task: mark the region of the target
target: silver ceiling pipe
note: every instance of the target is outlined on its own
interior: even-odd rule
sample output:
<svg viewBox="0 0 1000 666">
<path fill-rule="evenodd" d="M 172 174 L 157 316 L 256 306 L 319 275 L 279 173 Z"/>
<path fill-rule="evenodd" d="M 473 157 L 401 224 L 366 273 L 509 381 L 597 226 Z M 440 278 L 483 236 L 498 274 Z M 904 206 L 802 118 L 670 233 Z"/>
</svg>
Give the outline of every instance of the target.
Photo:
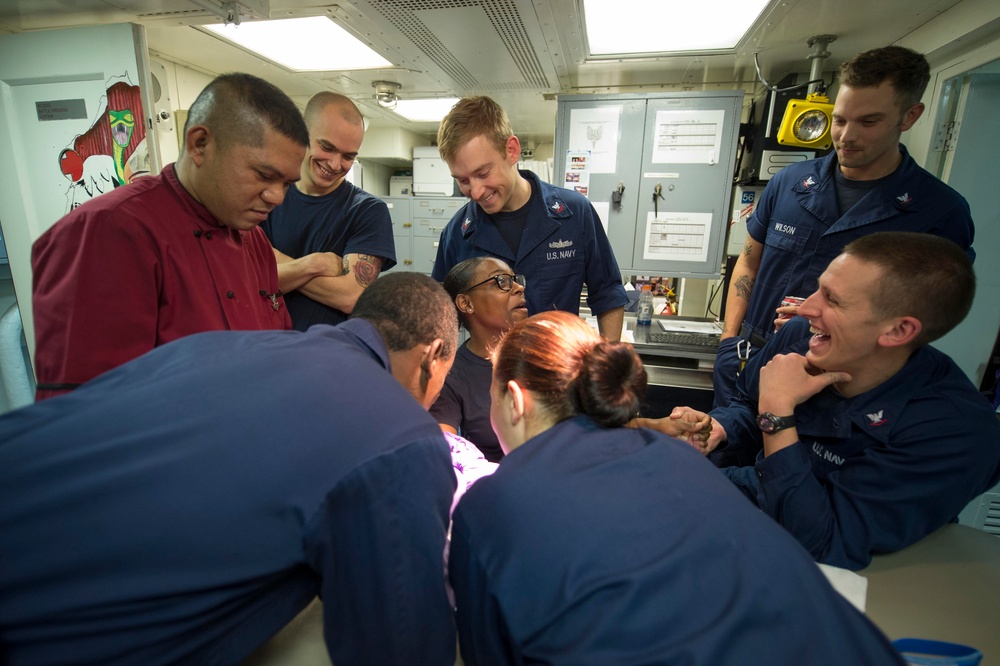
<svg viewBox="0 0 1000 666">
<path fill-rule="evenodd" d="M 807 46 L 811 47 L 815 50 L 808 56 L 811 62 L 809 81 L 817 81 L 823 78 L 823 61 L 832 55 L 827 49 L 827 46 L 838 38 L 836 35 L 825 34 L 810 37 L 807 41 Z M 810 83 L 808 90 L 809 95 L 817 91 L 820 83 Z"/>
</svg>

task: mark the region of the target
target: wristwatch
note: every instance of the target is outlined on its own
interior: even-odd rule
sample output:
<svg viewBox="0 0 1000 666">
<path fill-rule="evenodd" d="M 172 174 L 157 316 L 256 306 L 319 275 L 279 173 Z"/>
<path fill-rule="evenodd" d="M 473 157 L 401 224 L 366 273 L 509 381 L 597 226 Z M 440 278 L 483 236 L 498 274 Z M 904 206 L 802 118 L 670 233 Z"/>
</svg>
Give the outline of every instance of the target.
<svg viewBox="0 0 1000 666">
<path fill-rule="evenodd" d="M 794 414 L 789 416 L 779 417 L 770 412 L 759 413 L 756 419 L 757 425 L 762 432 L 768 434 L 773 434 L 782 430 L 795 426 L 796 423 Z"/>
</svg>

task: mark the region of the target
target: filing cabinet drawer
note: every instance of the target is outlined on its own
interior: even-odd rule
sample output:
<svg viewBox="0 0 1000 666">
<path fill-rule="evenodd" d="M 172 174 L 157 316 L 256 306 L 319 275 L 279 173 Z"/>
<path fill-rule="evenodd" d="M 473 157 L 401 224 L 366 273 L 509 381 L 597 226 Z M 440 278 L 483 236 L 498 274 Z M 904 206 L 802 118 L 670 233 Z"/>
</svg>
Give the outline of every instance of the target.
<svg viewBox="0 0 1000 666">
<path fill-rule="evenodd" d="M 385 202 L 389 210 L 394 235 L 404 235 L 409 234 L 412 227 L 411 218 L 411 213 L 412 197 L 385 197 L 381 200 Z"/>
<path fill-rule="evenodd" d="M 412 235 L 394 235 L 395 248 L 397 265 L 391 271 L 417 271 L 413 257 L 413 240 Z"/>
<path fill-rule="evenodd" d="M 451 217 L 468 201 L 463 197 L 448 197 L 444 198 L 414 198 L 412 201 L 412 218 L 435 219 L 441 221 L 442 225 L 451 219 Z"/>
<path fill-rule="evenodd" d="M 414 236 L 412 240 L 413 244 L 413 270 L 430 275 L 433 269 L 439 243 L 438 237 L 422 236 Z"/>
<path fill-rule="evenodd" d="M 426 218 L 414 218 L 413 223 L 413 232 L 414 236 L 423 237 L 432 237 L 436 239 L 440 237 L 442 231 L 447 224 L 448 219 Z"/>
</svg>

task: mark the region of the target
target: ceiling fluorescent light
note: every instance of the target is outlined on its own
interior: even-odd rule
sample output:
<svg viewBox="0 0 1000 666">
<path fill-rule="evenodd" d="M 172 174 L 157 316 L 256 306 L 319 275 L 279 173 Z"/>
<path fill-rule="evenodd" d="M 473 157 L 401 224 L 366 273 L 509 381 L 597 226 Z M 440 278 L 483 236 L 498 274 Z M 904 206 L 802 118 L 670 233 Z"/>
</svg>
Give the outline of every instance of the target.
<svg viewBox="0 0 1000 666">
<path fill-rule="evenodd" d="M 662 0 L 583 0 L 586 29 L 590 56 L 609 57 L 647 56 L 665 53 L 715 51 L 733 49 L 751 28 L 768 4 L 770 0 L 701 0 L 697 2 L 666 2 Z"/>
<path fill-rule="evenodd" d="M 326 16 L 262 21 L 245 21 L 238 25 L 211 24 L 202 27 L 218 36 L 277 64 L 294 71 L 332 71 L 386 68 L 394 66 Z"/>
<path fill-rule="evenodd" d="M 457 98 L 436 98 L 432 99 L 400 99 L 396 102 L 395 113 L 413 122 L 440 122 L 460 99 Z"/>
</svg>

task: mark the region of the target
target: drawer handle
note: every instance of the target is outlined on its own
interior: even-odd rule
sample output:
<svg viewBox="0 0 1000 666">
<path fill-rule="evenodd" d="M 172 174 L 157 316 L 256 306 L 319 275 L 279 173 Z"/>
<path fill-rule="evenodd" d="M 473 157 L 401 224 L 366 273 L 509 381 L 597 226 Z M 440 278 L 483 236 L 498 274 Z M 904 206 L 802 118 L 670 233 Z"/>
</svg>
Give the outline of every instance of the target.
<svg viewBox="0 0 1000 666">
<path fill-rule="evenodd" d="M 401 226 L 403 226 L 403 228 L 408 228 L 412 227 L 412 223 L 405 223 Z"/>
</svg>

